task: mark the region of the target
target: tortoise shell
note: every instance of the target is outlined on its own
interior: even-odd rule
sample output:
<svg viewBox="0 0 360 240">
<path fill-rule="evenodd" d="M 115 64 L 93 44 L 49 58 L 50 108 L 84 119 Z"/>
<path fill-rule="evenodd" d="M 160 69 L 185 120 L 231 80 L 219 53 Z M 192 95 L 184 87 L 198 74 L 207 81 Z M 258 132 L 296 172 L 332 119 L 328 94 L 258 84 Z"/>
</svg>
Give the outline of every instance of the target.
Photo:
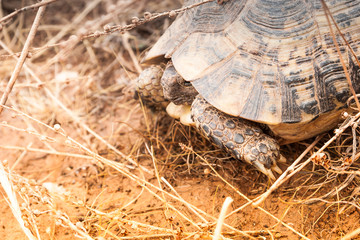
<svg viewBox="0 0 360 240">
<path fill-rule="evenodd" d="M 225 113 L 254 121 L 276 126 L 283 123 L 296 123 L 305 124 L 326 113 L 337 112 L 346 106 L 346 101 L 352 95 L 331 34 L 327 16 L 332 17 L 325 13 L 321 0 L 231 0 L 223 4 L 219 4 L 214 1 L 189 10 L 180 15 L 167 30 L 146 56 L 145 62 L 152 63 L 164 57 L 172 59 L 175 69 L 185 80 L 190 81 L 199 93 L 211 104 Z M 360 70 L 355 58 L 360 56 L 360 0 L 330 0 L 325 1 L 336 23 L 349 45 L 344 41 L 333 23 L 331 25 L 350 76 L 354 90 L 360 93 Z M 189 0 L 185 5 L 194 4 L 200 0 Z M 356 56 L 350 52 L 350 45 Z"/>
</svg>

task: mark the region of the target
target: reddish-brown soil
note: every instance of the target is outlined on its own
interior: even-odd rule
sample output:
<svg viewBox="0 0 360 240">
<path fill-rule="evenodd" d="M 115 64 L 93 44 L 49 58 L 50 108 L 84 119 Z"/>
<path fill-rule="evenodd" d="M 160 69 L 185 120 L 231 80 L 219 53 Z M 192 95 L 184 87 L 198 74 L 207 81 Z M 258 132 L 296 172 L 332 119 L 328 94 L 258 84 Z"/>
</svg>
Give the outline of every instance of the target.
<svg viewBox="0 0 360 240">
<path fill-rule="evenodd" d="M 25 225 L 37 239 L 75 239 L 84 237 L 92 239 L 211 239 L 223 203 L 228 196 L 234 200 L 227 212 L 233 212 L 226 218 L 222 236 L 232 239 L 337 239 L 360 228 L 359 182 L 359 164 L 355 163 L 348 171 L 357 171 L 350 182 L 344 181 L 350 176 L 349 172 L 333 173 L 311 163 L 275 191 L 257 209 L 249 202 L 262 195 L 273 184 L 251 166 L 234 159 L 214 147 L 193 129 L 182 125 L 169 117 L 162 111 L 152 111 L 142 106 L 139 101 L 134 99 L 134 82 L 137 75 L 142 51 L 152 45 L 172 20 L 165 18 L 140 26 L 124 35 L 117 33 L 83 40 L 75 45 L 65 41 L 73 34 L 80 35 L 97 31 L 106 24 L 123 24 L 135 16 L 140 16 L 144 11 L 157 12 L 167 11 L 182 6 L 178 1 L 110 1 L 62 1 L 50 4 L 42 21 L 33 45 L 42 49 L 31 49 L 33 58 L 28 59 L 26 63 L 33 72 L 23 69 L 6 105 L 15 109 L 4 109 L 0 116 L 0 157 L 17 197 Z M 36 12 L 31 10 L 17 15 L 3 27 L 0 41 L 13 52 L 20 52 Z M 0 239 L 27 239 L 10 208 L 5 190 L 0 187 Z M 16 63 L 7 50 L 0 48 L 0 92 L 1 96 Z M 283 153 L 289 161 L 280 166 L 284 171 L 312 140 L 283 147 Z M 338 140 L 326 151 L 333 159 L 346 151 L 352 140 Z M 317 146 L 321 146 L 330 137 L 326 136 Z M 24 1 L 28 6 L 35 1 Z M 333 196 L 325 197 L 332 190 Z M 53 128 L 60 123 L 61 129 Z M 5 9 L 3 15 L 10 13 Z"/>
</svg>

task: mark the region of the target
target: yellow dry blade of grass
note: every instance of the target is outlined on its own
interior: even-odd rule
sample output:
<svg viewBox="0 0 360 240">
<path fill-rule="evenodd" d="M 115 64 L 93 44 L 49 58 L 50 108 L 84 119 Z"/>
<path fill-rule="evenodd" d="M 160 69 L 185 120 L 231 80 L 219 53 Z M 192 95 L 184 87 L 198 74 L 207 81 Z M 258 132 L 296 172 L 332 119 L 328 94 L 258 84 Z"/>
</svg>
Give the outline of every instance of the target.
<svg viewBox="0 0 360 240">
<path fill-rule="evenodd" d="M 33 240 L 40 239 L 40 236 L 37 238 L 33 235 L 29 229 L 25 227 L 25 224 L 23 218 L 22 220 L 22 215 L 19 204 L 17 200 L 15 192 L 11 182 L 8 177 L 3 165 L 1 161 L 0 162 L 0 182 L 8 198 L 6 200 L 21 228 L 25 234 L 28 238 L 28 239 Z"/>
<path fill-rule="evenodd" d="M 356 236 L 360 235 L 360 228 L 359 228 L 354 231 L 346 235 L 342 238 L 340 239 L 343 240 L 348 240 L 355 239 Z"/>
</svg>

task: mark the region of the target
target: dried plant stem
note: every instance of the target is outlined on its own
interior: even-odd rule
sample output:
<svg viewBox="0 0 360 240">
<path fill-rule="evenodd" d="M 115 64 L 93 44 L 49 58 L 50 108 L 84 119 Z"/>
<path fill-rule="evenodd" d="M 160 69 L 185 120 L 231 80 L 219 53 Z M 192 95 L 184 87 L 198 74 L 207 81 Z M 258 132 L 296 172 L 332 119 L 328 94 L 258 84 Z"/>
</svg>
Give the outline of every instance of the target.
<svg viewBox="0 0 360 240">
<path fill-rule="evenodd" d="M 209 167 L 216 175 L 218 177 L 238 194 L 246 200 L 249 201 L 240 207 L 230 213 L 226 216 L 226 218 L 252 204 L 252 200 L 242 193 L 219 174 L 207 160 L 198 154 L 190 148 L 184 145 L 182 145 L 182 146 L 191 151 L 198 157 L 208 165 Z M 297 231 L 289 225 L 284 222 L 280 219 L 275 216 L 262 207 L 258 206 L 257 208 L 275 220 L 283 225 L 290 230 L 304 239 L 308 239 L 309 240 L 309 238 L 308 238 L 299 232 Z"/>
<path fill-rule="evenodd" d="M 342 238 L 340 239 L 343 240 L 348 240 L 355 239 L 354 237 L 358 236 L 359 234 L 360 236 L 360 228 L 357 229 L 350 233 L 346 235 Z"/>
<path fill-rule="evenodd" d="M 120 237 L 117 239 L 122 240 L 133 240 L 138 239 L 142 240 L 147 239 L 175 239 L 174 236 L 174 234 L 168 234 L 164 233 L 166 234 L 154 234 L 142 235 L 134 236 L 124 237 Z"/>
<path fill-rule="evenodd" d="M 16 195 L 11 182 L 8 177 L 3 165 L 1 161 L 0 162 L 0 182 L 8 198 L 8 200 L 7 201 L 11 209 L 14 216 L 20 225 L 21 228 L 29 240 L 36 240 L 37 238 L 33 235 L 29 229 L 25 227 L 25 224 L 23 218 L 22 220 L 22 215 L 19 204 L 17 200 Z"/>
<path fill-rule="evenodd" d="M 360 110 L 360 104 L 355 91 L 352 85 L 351 79 L 340 50 L 339 45 L 336 39 L 335 35 L 333 31 L 331 21 L 330 23 L 329 15 L 331 15 L 331 13 L 326 4 L 324 0 L 321 1 L 321 2 L 326 14 L 325 15 L 329 26 L 329 30 L 336 48 L 336 50 L 338 54 L 339 59 L 343 67 L 344 72 L 349 86 L 351 92 L 354 97 L 354 99 L 358 109 Z M 335 20 L 333 24 L 337 25 Z M 357 57 L 355 54 L 355 59 L 357 59 Z M 348 46 L 350 45 L 346 42 Z"/>
<path fill-rule="evenodd" d="M 312 204 L 319 201 L 330 203 L 324 200 L 324 199 L 332 197 L 339 194 L 339 192 L 340 192 L 350 184 L 356 175 L 356 173 L 352 173 L 350 172 L 346 179 L 338 186 L 325 194 L 323 196 L 315 198 L 313 198 L 303 201 L 297 201 L 306 204 Z M 355 207 L 360 209 L 360 208 L 355 205 Z M 337 202 L 340 203 L 340 202 L 341 201 Z M 350 205 L 352 204 L 350 203 L 349 203 Z"/>
<path fill-rule="evenodd" d="M 73 153 L 61 152 L 50 150 L 35 148 L 28 147 L 10 146 L 0 145 L 0 148 L 3 149 L 20 150 L 26 152 L 35 152 L 47 154 L 70 157 L 88 159 L 92 159 L 94 158 L 87 155 L 77 154 Z"/>
<path fill-rule="evenodd" d="M 24 149 L 20 155 L 12 165 L 10 169 L 12 172 L 14 169 L 18 164 L 18 163 L 22 161 L 25 156 L 26 156 L 28 152 L 27 148 L 30 147 L 32 147 L 30 146 L 34 143 L 30 142 L 27 146 L 25 149 L 24 147 Z"/>
<path fill-rule="evenodd" d="M 125 169 L 123 164 L 109 160 L 95 153 L 78 142 L 70 137 L 58 131 L 58 133 L 66 137 L 75 146 L 80 149 L 84 151 L 95 159 L 115 169 L 132 180 L 136 182 L 150 193 L 155 197 L 162 202 L 168 204 L 166 205 L 180 216 L 200 230 L 202 229 L 199 226 L 177 209 L 166 201 L 166 200 L 157 194 L 157 193 L 150 189 L 150 187 L 165 194 L 175 200 L 184 203 L 184 200 L 173 195 L 165 191 L 161 188 L 152 184 L 149 182 L 131 173 Z M 38 120 L 30 116 L 15 109 L 4 106 L 4 108 L 8 109 L 24 116 L 25 117 L 30 119 L 50 129 L 54 130 L 53 128 Z M 242 231 L 225 224 L 223 225 L 227 227 L 238 233 L 242 234 L 250 239 L 255 239 L 243 231 Z M 194 206 L 190 206 L 198 212 L 203 212 Z M 216 219 L 215 218 L 211 216 L 212 219 Z"/>
<path fill-rule="evenodd" d="M 331 13 L 325 2 L 323 0 L 323 4 L 324 8 L 329 14 L 328 14 L 332 20 L 335 24 L 335 26 L 338 32 L 346 44 L 354 58 L 358 66 L 360 66 L 360 62 L 358 58 L 357 58 L 355 53 L 353 49 L 350 45 L 346 39 L 344 35 L 341 31 L 338 25 L 335 20 L 333 15 Z"/>
<path fill-rule="evenodd" d="M 182 200 L 185 205 L 197 216 L 206 224 L 208 224 L 208 221 L 192 207 L 192 205 L 187 202 L 181 197 L 170 183 L 163 177 L 161 177 L 161 180 L 175 193 L 178 198 Z"/>
<path fill-rule="evenodd" d="M 203 1 L 187 6 L 175 10 L 159 13 L 154 13 L 149 17 L 140 18 L 137 22 L 133 23 L 123 26 L 109 26 L 102 32 L 97 31 L 97 32 L 86 35 L 81 38 L 82 40 L 87 38 L 96 37 L 119 31 L 122 32 L 128 31 L 133 29 L 138 26 L 154 20 L 160 18 L 160 17 L 169 16 L 171 12 L 175 13 L 175 15 L 186 11 L 192 8 L 194 8 L 207 3 L 215 1 L 216 0 L 203 0 Z"/>
<path fill-rule="evenodd" d="M 138 164 L 129 156 L 126 155 L 120 151 L 111 144 L 108 142 L 95 132 L 78 117 L 73 114 L 72 111 L 63 104 L 47 87 L 42 88 L 50 98 L 62 109 L 78 124 L 82 127 L 88 132 L 108 147 L 108 148 L 112 150 L 120 156 L 128 161 L 132 164 L 136 166 L 139 166 L 144 171 L 148 173 L 152 172 L 146 168 L 145 167 Z M 31 68 L 24 64 L 24 69 L 28 71 L 29 73 L 39 84 L 43 84 L 43 83 L 40 79 L 34 72 Z M 8 53 L 13 54 L 13 53 L 0 39 L 0 46 L 8 52 Z M 18 59 L 14 54 L 13 56 L 16 60 Z M 40 124 L 44 124 L 42 122 L 38 121 Z M 18 112 L 20 113 L 24 115 L 24 113 Z M 32 119 L 34 119 L 29 116 L 28 117 Z M 90 150 L 86 150 L 87 153 Z M 0 106 L 0 108 L 5 106 Z"/>
<path fill-rule="evenodd" d="M 165 194 L 175 200 L 184 203 L 184 200 L 170 193 L 143 179 L 131 173 L 123 168 L 119 163 L 103 158 L 100 156 L 98 156 L 97 159 L 107 165 L 115 169 L 132 180 L 136 182 L 140 186 L 144 187 L 147 191 L 159 200 L 163 202 L 166 202 L 166 200 L 161 198 L 158 194 L 151 190 L 150 187 Z M 239 230 L 229 225 L 225 224 L 224 225 L 232 230 L 237 233 L 239 233 L 250 239 L 255 239 L 244 231 Z M 200 209 L 194 206 L 190 207 L 196 210 L 196 211 L 207 215 L 213 219 L 215 219 L 215 218 L 205 213 Z M 179 213 L 178 210 L 171 205 L 169 205 L 169 208 Z M 196 224 L 191 221 L 189 222 L 196 226 L 198 226 Z M 183 218 L 183 214 L 178 214 Z M 188 205 L 190 203 L 188 203 L 184 205 Z M 187 216 L 185 219 L 188 220 Z M 305 239 L 307 239 L 306 236 Z"/>
<path fill-rule="evenodd" d="M 296 168 L 296 166 L 305 156 L 318 142 L 321 138 L 322 137 L 317 137 L 313 143 L 306 148 L 306 149 L 287 169 L 274 183 L 265 193 L 261 195 L 257 201 L 253 203 L 254 206 L 258 206 L 261 203 L 275 190 L 289 178 L 299 171 L 308 164 L 307 163 L 307 162 L 303 163 L 300 167 Z M 309 159 L 312 159 L 310 157 L 308 160 L 309 162 Z M 297 168 L 296 169 L 296 170 L 293 169 Z"/>
<path fill-rule="evenodd" d="M 122 36 L 124 48 L 126 49 L 129 54 L 134 65 L 134 66 L 139 74 L 142 72 L 142 69 L 139 63 L 139 61 L 136 56 L 129 43 L 129 33 L 125 32 Z"/>
<path fill-rule="evenodd" d="M 153 149 L 153 146 L 151 146 L 151 151 L 149 148 L 147 144 L 145 144 L 145 146 L 152 159 L 154 168 L 154 171 L 158 182 L 159 188 L 162 188 L 160 175 L 159 174 L 158 168 L 156 162 L 156 160 Z M 165 202 L 166 211 L 164 213 L 165 217 L 168 218 L 167 214 L 168 206 L 167 202 L 165 201 L 164 204 Z M 162 191 L 162 198 L 165 200 L 166 200 L 165 194 Z"/>
<path fill-rule="evenodd" d="M 222 228 L 226 215 L 226 213 L 229 207 L 233 201 L 234 200 L 230 197 L 227 197 L 224 202 L 219 216 L 218 222 L 216 226 L 213 238 L 213 240 L 218 240 L 222 238 L 221 233 Z"/>
<path fill-rule="evenodd" d="M 84 230 L 80 229 L 74 224 L 69 220 L 67 216 L 59 216 L 59 220 L 60 219 L 64 222 L 68 224 L 68 225 L 71 229 L 79 234 L 83 239 L 90 240 L 95 240 L 92 237 L 87 234 Z"/>
<path fill-rule="evenodd" d="M 77 142 L 73 139 L 69 137 L 66 138 L 69 140 L 79 148 L 83 150 L 95 159 L 96 159 L 107 165 L 112 167 L 131 179 L 137 182 L 141 186 L 148 190 L 153 196 L 157 198 L 161 201 L 165 203 L 167 201 L 161 197 L 149 188 L 150 187 L 154 188 L 158 191 L 164 193 L 174 199 L 178 201 L 183 202 L 182 200 L 158 187 L 137 176 L 130 173 L 130 172 L 126 171 L 123 165 L 110 160 L 104 158 L 100 156 L 93 152 L 89 149 Z M 50 129 L 54 130 L 53 128 L 30 116 L 15 109 L 4 106 L 6 108 L 24 116 L 25 117 L 31 119 L 40 124 Z M 168 203 L 168 207 L 177 212 L 180 216 L 184 218 L 195 226 L 197 227 L 197 225 L 188 218 L 174 207 Z M 231 228 L 233 227 L 227 226 L 235 231 L 245 235 L 246 236 L 251 238 L 251 236 L 247 235 L 245 232 L 239 231 L 236 229 Z M 61 132 L 57 132 L 62 135 L 67 136 Z M 193 206 L 191 206 L 198 211 L 200 210 Z M 199 226 L 197 230 L 201 230 Z"/>
<path fill-rule="evenodd" d="M 1 105 L 5 105 L 5 104 L 12 89 L 19 75 L 26 58 L 28 55 L 29 49 L 32 44 L 33 40 L 35 36 L 41 19 L 44 13 L 46 8 L 45 6 L 41 6 L 38 11 L 35 18 L 24 46 L 20 56 L 18 60 L 12 75 L 8 83 L 4 93 L 0 101 L 0 105 Z M 0 107 L 0 115 L 3 109 L 1 106 Z"/>
<path fill-rule="evenodd" d="M 0 19 L 0 23 L 4 22 L 12 18 L 18 14 L 25 11 L 32 9 L 39 8 L 43 6 L 44 6 L 59 0 L 44 0 L 44 1 L 28 6 L 26 6 L 20 9 L 18 9 L 11 13 Z"/>
<path fill-rule="evenodd" d="M 204 1 L 170 11 L 159 13 L 154 13 L 151 17 L 147 18 L 140 18 L 138 22 L 129 24 L 122 26 L 109 26 L 106 30 L 101 32 L 99 31 L 86 35 L 82 36 L 78 36 L 74 45 L 81 41 L 89 38 L 100 37 L 100 36 L 110 34 L 118 31 L 123 33 L 126 31 L 130 31 L 138 26 L 165 16 L 170 16 L 170 13 L 175 12 L 175 14 L 178 14 L 207 3 L 215 1 L 216 0 L 204 0 Z M 81 14 L 71 21 L 71 24 L 67 25 L 55 36 L 47 43 L 42 47 L 37 49 L 32 58 L 35 59 L 43 55 L 43 54 L 48 48 L 57 46 L 63 44 L 68 40 L 58 43 L 57 42 L 72 29 L 74 25 L 78 24 L 86 17 L 88 13 L 96 7 L 102 0 L 95 0 L 89 3 L 85 9 Z M 59 0 L 49 0 L 40 3 L 25 7 L 1 19 L 0 20 L 0 25 L 1 22 L 11 18 L 20 12 L 33 8 L 34 8 L 54 2 Z M 139 64 L 134 62 L 136 70 L 139 72 L 141 68 Z M 4 20 L 2 19 L 7 18 Z"/>
<path fill-rule="evenodd" d="M 344 125 L 335 131 L 336 133 L 333 137 L 326 142 L 322 147 L 304 162 L 300 165 L 298 167 L 296 166 L 299 162 L 312 147 L 320 140 L 319 137 L 306 149 L 306 153 L 301 154 L 297 160 L 285 171 L 265 193 L 261 195 L 259 199 L 255 202 L 253 204 L 254 206 L 258 206 L 260 204 L 275 190 L 295 174 L 298 172 L 314 159 L 314 157 L 320 153 L 325 149 L 336 139 L 350 126 L 360 117 L 360 113 L 358 113 L 353 117 Z"/>
<path fill-rule="evenodd" d="M 69 33 L 71 29 L 76 28 L 75 26 L 77 26 L 101 1 L 102 0 L 92 0 L 94 1 L 89 2 L 84 10 L 77 16 L 73 19 L 71 20 L 71 24 L 68 24 L 63 28 L 53 37 L 44 45 L 48 46 L 51 46 L 55 44 L 67 34 Z M 35 54 L 34 53 L 33 59 L 37 59 L 38 57 L 43 56 L 43 53 L 48 49 L 46 48 L 39 51 Z"/>
<path fill-rule="evenodd" d="M 183 204 L 184 204 L 206 224 L 213 225 L 213 224 L 208 222 L 201 214 L 202 214 L 212 219 L 212 220 L 216 220 L 216 218 L 199 209 L 198 209 L 190 204 L 191 203 L 186 202 L 176 191 L 165 178 L 161 177 L 162 181 L 172 190 Z M 222 224 L 222 225 L 236 232 L 243 234 L 247 237 L 250 239 L 255 239 L 249 235 L 245 235 L 250 233 L 248 231 L 244 231 L 240 232 L 236 229 L 229 225 L 225 223 Z M 226 215 L 225 219 L 227 217 Z"/>
</svg>

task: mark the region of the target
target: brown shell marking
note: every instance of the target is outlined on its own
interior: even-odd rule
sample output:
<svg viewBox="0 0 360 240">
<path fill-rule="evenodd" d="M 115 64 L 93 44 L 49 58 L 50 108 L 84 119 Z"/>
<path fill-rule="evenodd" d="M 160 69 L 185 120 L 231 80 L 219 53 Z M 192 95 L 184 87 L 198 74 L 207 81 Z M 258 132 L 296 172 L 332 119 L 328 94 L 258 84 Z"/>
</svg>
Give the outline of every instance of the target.
<svg viewBox="0 0 360 240">
<path fill-rule="evenodd" d="M 215 107 L 228 114 L 273 125 L 284 123 L 301 123 L 308 122 L 321 114 L 342 108 L 350 94 L 349 88 L 338 56 L 320 0 L 307 1 L 303 0 L 232 0 L 222 5 L 212 2 L 186 12 L 179 17 L 149 53 L 148 59 L 161 55 L 172 58 L 175 68 L 187 81 L 191 81 L 198 92 Z M 334 0 L 326 2 L 334 18 L 359 59 L 360 53 L 360 0 L 346 1 Z M 354 58 L 339 35 L 336 35 L 338 42 L 352 78 L 352 82 L 356 92 L 360 92 L 360 69 L 354 62 Z"/>
</svg>

